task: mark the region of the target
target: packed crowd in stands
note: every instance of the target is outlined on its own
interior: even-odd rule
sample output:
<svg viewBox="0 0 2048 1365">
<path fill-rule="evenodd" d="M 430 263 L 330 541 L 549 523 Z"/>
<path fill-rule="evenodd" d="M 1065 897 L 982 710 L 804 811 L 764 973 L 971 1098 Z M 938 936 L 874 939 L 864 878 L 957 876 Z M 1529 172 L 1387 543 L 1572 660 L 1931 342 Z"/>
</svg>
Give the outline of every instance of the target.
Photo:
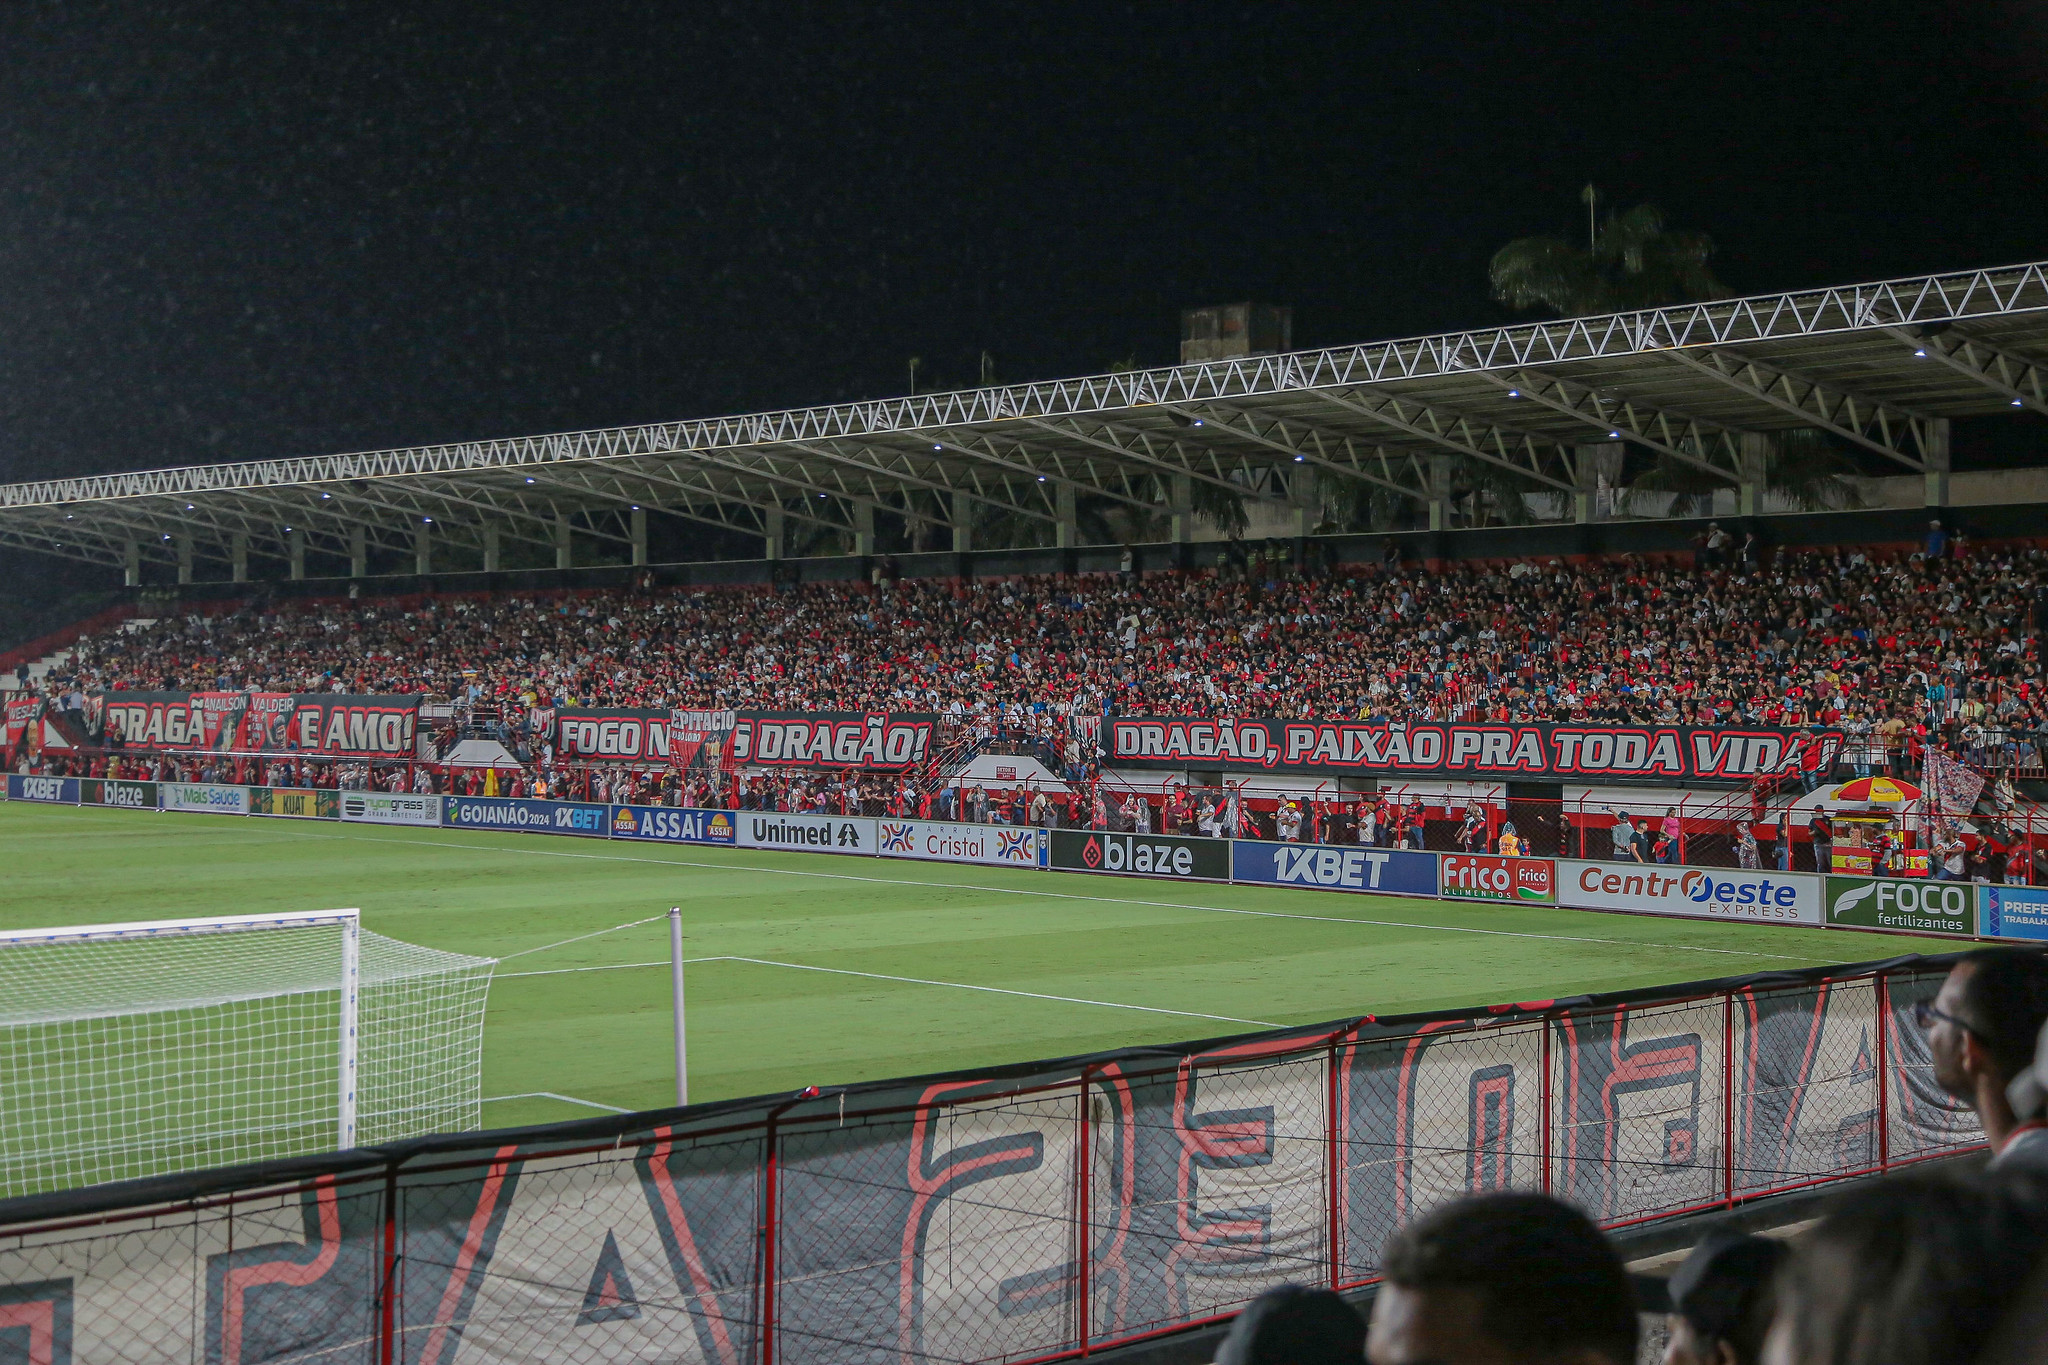
<svg viewBox="0 0 2048 1365">
<path fill-rule="evenodd" d="M 2036 631 L 2048 612 L 2048 557 L 2035 548 L 1976 549 L 1961 559 L 1842 550 L 1787 552 L 1764 564 L 1560 563 L 1339 566 L 1328 572 L 1275 571 L 789 585 L 779 590 L 672 590 L 253 605 L 223 616 L 172 616 L 143 631 L 93 638 L 53 689 L 413 693 L 504 710 L 567 705 L 806 711 L 939 711 L 989 731 L 1062 732 L 1064 718 L 1115 713 L 1684 724 L 1836 725 L 1903 750 L 1916 726 L 1987 762 L 2011 758 L 2048 720 Z"/>
<path fill-rule="evenodd" d="M 1484 1194 L 1443 1205 L 1393 1233 L 1380 1256 L 1384 1278 L 1365 1313 L 1329 1289 L 1287 1286 L 1265 1293 L 1234 1320 L 1214 1359 L 1222 1365 L 1634 1365 L 1660 1335 L 1665 1365 L 2005 1365 L 2048 1360 L 2048 1138 L 2043 1099 L 2048 1077 L 2048 963 L 2038 949 L 1999 948 L 1969 953 L 1953 966 L 1938 993 L 1915 1010 L 1938 1086 L 1977 1114 L 1992 1151 L 1987 1167 L 1968 1160 L 1887 1178 L 1836 1196 L 1816 1224 L 1757 1235 L 1727 1229 L 1707 1232 L 1670 1277 L 1633 1279 L 1617 1249 L 1581 1211 L 1534 1192 Z"/>
</svg>

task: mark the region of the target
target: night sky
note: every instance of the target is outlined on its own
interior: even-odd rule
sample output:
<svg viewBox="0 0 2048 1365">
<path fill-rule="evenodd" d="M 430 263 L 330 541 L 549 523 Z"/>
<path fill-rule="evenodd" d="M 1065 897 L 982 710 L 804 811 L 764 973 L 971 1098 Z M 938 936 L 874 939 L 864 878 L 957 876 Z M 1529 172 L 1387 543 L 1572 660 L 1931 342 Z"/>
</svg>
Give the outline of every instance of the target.
<svg viewBox="0 0 2048 1365">
<path fill-rule="evenodd" d="M 1646 200 L 1719 240 L 1721 277 L 1745 292 L 2048 257 L 2048 115 L 2039 11 L 2014 4 L 1287 4 L 653 5 L 20 3 L 0 23 L 0 479 L 304 453 L 708 414 L 902 392 L 908 356 L 924 357 L 925 386 L 973 384 L 984 347 L 1004 381 L 1175 359 L 1179 308 L 1252 296 L 1295 306 L 1297 345 L 1389 337 L 1505 319 L 1484 286 L 1488 255 L 1514 235 L 1584 231 L 1578 189 L 1590 179 L 1621 205 Z"/>
</svg>

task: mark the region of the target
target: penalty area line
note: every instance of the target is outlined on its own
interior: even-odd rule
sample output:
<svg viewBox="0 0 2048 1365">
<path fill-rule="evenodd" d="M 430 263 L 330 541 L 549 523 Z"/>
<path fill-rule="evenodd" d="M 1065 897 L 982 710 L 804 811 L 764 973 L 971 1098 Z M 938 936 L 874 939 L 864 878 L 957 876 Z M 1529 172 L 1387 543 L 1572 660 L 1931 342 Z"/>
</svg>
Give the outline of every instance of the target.
<svg viewBox="0 0 2048 1365">
<path fill-rule="evenodd" d="M 1542 933 L 1452 925 L 1310 914 L 1081 894 L 1029 888 L 1003 887 L 773 867 L 627 855 L 465 844 L 443 840 L 385 838 L 328 834 L 291 826 L 279 832 L 323 840 L 381 842 L 413 847 L 440 847 L 473 853 L 490 852 L 572 859 L 629 863 L 939 889 L 945 889 L 1253 917 L 1473 935 L 1693 953 L 1803 963 L 1811 961 L 1810 957 L 1698 945 Z M 485 831 L 511 834 L 519 831 Z"/>
<path fill-rule="evenodd" d="M 621 1114 L 629 1114 L 637 1111 L 551 1092 L 527 1092 L 518 1094 L 490 1097 L 486 1097 L 480 1102 L 485 1104 L 539 1098 Z"/>
</svg>

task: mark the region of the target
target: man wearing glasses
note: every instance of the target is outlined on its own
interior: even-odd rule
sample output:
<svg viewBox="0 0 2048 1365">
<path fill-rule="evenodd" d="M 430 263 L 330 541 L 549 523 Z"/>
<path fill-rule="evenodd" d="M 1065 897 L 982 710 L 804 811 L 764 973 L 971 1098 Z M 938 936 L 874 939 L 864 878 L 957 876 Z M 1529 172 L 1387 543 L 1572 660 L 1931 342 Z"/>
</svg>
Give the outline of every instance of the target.
<svg viewBox="0 0 2048 1365">
<path fill-rule="evenodd" d="M 2048 1126 L 2039 1115 L 2019 1116 L 2008 1098 L 2007 1087 L 2033 1064 L 2036 1039 L 2048 1018 L 2048 958 L 2031 949 L 1997 948 L 1968 952 L 1957 961 L 1933 1001 L 1914 1005 L 1915 1020 L 1927 1035 L 1936 1083 L 1975 1110 L 1994 1153 L 1991 1164 L 1994 1169 L 2048 1172 Z"/>
</svg>

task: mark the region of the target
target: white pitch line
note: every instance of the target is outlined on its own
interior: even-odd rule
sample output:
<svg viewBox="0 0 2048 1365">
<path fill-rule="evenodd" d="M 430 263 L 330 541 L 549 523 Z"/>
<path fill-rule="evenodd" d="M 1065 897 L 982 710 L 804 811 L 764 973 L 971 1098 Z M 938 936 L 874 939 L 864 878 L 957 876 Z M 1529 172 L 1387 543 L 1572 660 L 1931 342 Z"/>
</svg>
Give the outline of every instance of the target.
<svg viewBox="0 0 2048 1365">
<path fill-rule="evenodd" d="M 1810 957 L 1692 945 L 1538 933 L 1532 932 L 1308 914 L 1076 894 L 1028 888 L 1013 888 L 748 865 L 559 850 L 479 846 L 440 840 L 417 840 L 324 834 L 296 827 L 284 827 L 278 833 L 319 839 L 393 843 L 408 846 L 434 846 L 470 852 L 484 851 L 587 860 L 612 861 L 905 886 L 968 891 L 1300 921 L 1411 929 L 1422 931 L 1665 950 L 1798 962 L 1810 962 Z"/>
<path fill-rule="evenodd" d="M 519 1094 L 484 1098 L 482 1103 L 490 1103 L 535 1098 L 545 1098 L 569 1104 L 593 1108 L 613 1113 L 628 1114 L 636 1111 L 551 1092 L 528 1092 Z"/>
</svg>

